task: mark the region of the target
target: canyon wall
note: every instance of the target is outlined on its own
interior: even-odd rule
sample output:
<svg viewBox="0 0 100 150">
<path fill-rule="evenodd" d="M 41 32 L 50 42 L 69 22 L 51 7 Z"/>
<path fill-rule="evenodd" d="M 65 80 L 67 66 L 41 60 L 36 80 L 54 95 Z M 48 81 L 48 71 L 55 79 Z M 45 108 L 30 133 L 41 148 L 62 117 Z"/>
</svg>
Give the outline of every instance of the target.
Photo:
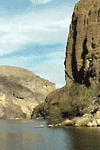
<svg viewBox="0 0 100 150">
<path fill-rule="evenodd" d="M 66 56 L 64 64 L 65 64 L 65 76 L 66 84 L 69 85 L 74 81 L 76 83 L 84 84 L 89 87 L 90 86 L 96 84 L 100 79 L 100 1 L 96 0 L 81 0 L 75 5 L 72 17 L 72 20 L 69 28 L 69 32 L 67 41 L 66 52 Z"/>
</svg>

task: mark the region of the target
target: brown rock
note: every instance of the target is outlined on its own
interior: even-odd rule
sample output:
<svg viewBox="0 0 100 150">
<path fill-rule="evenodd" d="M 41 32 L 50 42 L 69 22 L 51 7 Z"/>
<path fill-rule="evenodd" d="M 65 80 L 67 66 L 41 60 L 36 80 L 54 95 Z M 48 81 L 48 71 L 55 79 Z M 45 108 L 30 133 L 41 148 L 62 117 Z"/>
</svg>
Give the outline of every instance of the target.
<svg viewBox="0 0 100 150">
<path fill-rule="evenodd" d="M 46 117 L 48 109 L 48 106 L 51 105 L 57 105 L 65 101 L 66 101 L 66 94 L 68 93 L 68 89 L 67 86 L 65 86 L 59 89 L 57 89 L 48 94 L 45 100 L 45 102 L 35 107 L 34 111 L 33 109 L 32 118 L 34 118 L 39 117 L 39 113 L 42 117 Z"/>
<path fill-rule="evenodd" d="M 68 119 L 67 119 L 63 121 L 61 125 L 66 126 L 71 126 L 72 125 L 72 121 Z"/>
<path fill-rule="evenodd" d="M 96 120 L 97 126 L 100 126 L 100 119 L 98 119 Z"/>
<path fill-rule="evenodd" d="M 72 124 L 76 126 L 87 126 L 89 120 L 88 116 L 84 117 L 76 117 L 72 119 Z"/>
<path fill-rule="evenodd" d="M 35 128 L 44 128 L 44 125 L 38 125 L 40 126 L 35 126 Z"/>
<path fill-rule="evenodd" d="M 65 64 L 65 75 L 66 85 L 63 87 L 52 92 L 46 97 L 45 104 L 56 105 L 57 105 L 63 102 L 68 99 L 68 102 L 69 102 L 71 98 L 71 96 L 68 97 L 69 94 L 68 89 L 73 82 L 75 83 L 84 84 L 88 87 L 91 86 L 95 87 L 96 83 L 100 80 L 99 74 L 100 70 L 100 43 L 100 16 L 100 1 L 94 0 L 81 0 L 77 3 L 76 3 L 72 17 L 72 20 L 70 25 L 69 32 L 66 49 L 66 56 L 64 64 Z M 95 105 L 93 104 L 92 104 L 86 108 L 87 109 L 78 107 L 75 108 L 75 112 L 73 115 L 72 111 L 71 113 L 72 116 L 77 115 L 75 116 L 80 116 L 84 114 L 85 113 L 92 113 L 92 114 L 96 113 L 99 102 L 96 98 L 94 101 Z M 70 110 L 74 110 L 74 106 L 77 106 L 73 104 L 73 107 L 68 103 L 69 109 L 68 107 L 68 111 Z M 74 98 L 73 103 L 75 102 L 76 104 L 77 99 L 75 100 Z M 94 110 L 91 110 L 93 106 L 94 105 Z M 76 96 L 77 98 L 77 93 Z"/>
<path fill-rule="evenodd" d="M 95 120 L 92 122 L 90 122 L 86 125 L 89 127 L 97 127 L 97 124 Z"/>
<path fill-rule="evenodd" d="M 88 85 L 86 86 L 95 85 L 100 79 L 100 55 L 100 11 L 100 1 L 94 0 L 81 0 L 77 3 L 76 3 L 72 17 L 72 20 L 70 25 L 68 38 L 67 43 L 66 51 L 65 66 L 65 76 L 66 84 L 69 85 L 74 81 L 75 82 L 82 84 L 82 83 Z"/>
<path fill-rule="evenodd" d="M 99 119 L 100 117 L 100 111 L 97 111 L 94 117 L 94 119 Z"/>
<path fill-rule="evenodd" d="M 68 89 L 67 86 L 64 86 L 64 87 L 58 89 L 53 91 L 47 95 L 45 102 L 52 105 L 56 105 L 61 103 L 64 102 L 66 100 L 66 95 L 68 93 Z M 64 97 L 64 93 L 65 93 L 65 97 Z M 65 98 L 65 99 L 64 99 Z"/>
<path fill-rule="evenodd" d="M 5 119 L 10 119 L 21 118 L 19 119 L 24 118 L 26 118 L 26 116 L 21 109 L 21 107 L 17 105 L 14 104 L 10 98 L 12 97 L 8 98 L 4 93 L 0 93 L 0 118 Z"/>
<path fill-rule="evenodd" d="M 0 118 L 8 119 L 21 118 L 31 118 L 32 112 L 35 107 L 40 104 L 44 102 L 46 97 L 51 91 L 55 90 L 55 84 L 48 81 L 49 80 L 43 79 L 41 78 L 30 71 L 27 70 L 22 68 L 6 66 L 0 66 L 0 109 Z"/>
</svg>

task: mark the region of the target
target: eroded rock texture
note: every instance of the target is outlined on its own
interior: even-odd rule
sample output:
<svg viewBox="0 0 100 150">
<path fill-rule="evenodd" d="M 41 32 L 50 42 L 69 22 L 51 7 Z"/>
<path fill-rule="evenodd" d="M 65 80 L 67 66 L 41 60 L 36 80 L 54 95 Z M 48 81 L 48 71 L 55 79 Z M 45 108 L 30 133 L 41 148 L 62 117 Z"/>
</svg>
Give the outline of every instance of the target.
<svg viewBox="0 0 100 150">
<path fill-rule="evenodd" d="M 46 96 L 52 91 L 55 90 L 55 84 L 48 81 L 48 80 L 41 78 L 30 71 L 27 70 L 22 68 L 6 66 L 0 66 L 0 118 L 7 119 L 23 118 L 27 118 L 27 119 L 31 118 L 32 113 L 34 108 L 45 101 Z"/>
<path fill-rule="evenodd" d="M 99 81 L 100 81 L 100 1 L 96 0 L 81 0 L 75 5 L 72 17 L 72 20 L 70 25 L 69 32 L 66 49 L 66 56 L 64 64 L 65 64 L 65 78 L 67 86 L 68 84 L 70 85 L 73 81 L 77 83 L 84 84 L 88 86 L 89 86 L 93 85 Z"/>
</svg>

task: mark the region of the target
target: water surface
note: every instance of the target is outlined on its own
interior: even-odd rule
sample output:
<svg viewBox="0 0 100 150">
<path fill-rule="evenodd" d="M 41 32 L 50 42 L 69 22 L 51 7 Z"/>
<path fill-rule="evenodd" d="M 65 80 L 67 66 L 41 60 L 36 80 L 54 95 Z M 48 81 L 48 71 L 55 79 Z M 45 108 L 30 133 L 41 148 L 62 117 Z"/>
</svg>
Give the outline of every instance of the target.
<svg viewBox="0 0 100 150">
<path fill-rule="evenodd" d="M 60 127 L 52 128 L 47 128 L 46 125 L 46 121 L 44 120 L 40 121 L 34 120 L 0 120 L 0 149 L 3 150 L 100 150 L 100 128 L 77 128 L 73 127 L 59 128 Z M 35 126 L 39 126 L 37 125 L 44 125 L 44 128 L 35 128 Z"/>
</svg>

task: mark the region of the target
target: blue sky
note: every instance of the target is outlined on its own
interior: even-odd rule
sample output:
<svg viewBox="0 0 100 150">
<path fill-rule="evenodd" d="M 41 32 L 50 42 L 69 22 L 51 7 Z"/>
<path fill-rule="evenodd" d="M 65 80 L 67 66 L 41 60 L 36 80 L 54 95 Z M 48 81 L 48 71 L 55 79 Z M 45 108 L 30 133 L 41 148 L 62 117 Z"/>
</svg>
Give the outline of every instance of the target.
<svg viewBox="0 0 100 150">
<path fill-rule="evenodd" d="M 61 87 L 65 85 L 64 62 L 65 57 L 66 45 L 69 30 L 69 26 L 71 22 L 71 17 L 73 12 L 74 6 L 78 1 L 70 0 L 15 0 L 2 0 L 4 1 L 0 1 L 0 65 L 4 65 L 15 66 L 28 69 L 29 70 L 43 78 L 47 79 L 52 82 L 55 83 L 57 88 Z"/>
</svg>

